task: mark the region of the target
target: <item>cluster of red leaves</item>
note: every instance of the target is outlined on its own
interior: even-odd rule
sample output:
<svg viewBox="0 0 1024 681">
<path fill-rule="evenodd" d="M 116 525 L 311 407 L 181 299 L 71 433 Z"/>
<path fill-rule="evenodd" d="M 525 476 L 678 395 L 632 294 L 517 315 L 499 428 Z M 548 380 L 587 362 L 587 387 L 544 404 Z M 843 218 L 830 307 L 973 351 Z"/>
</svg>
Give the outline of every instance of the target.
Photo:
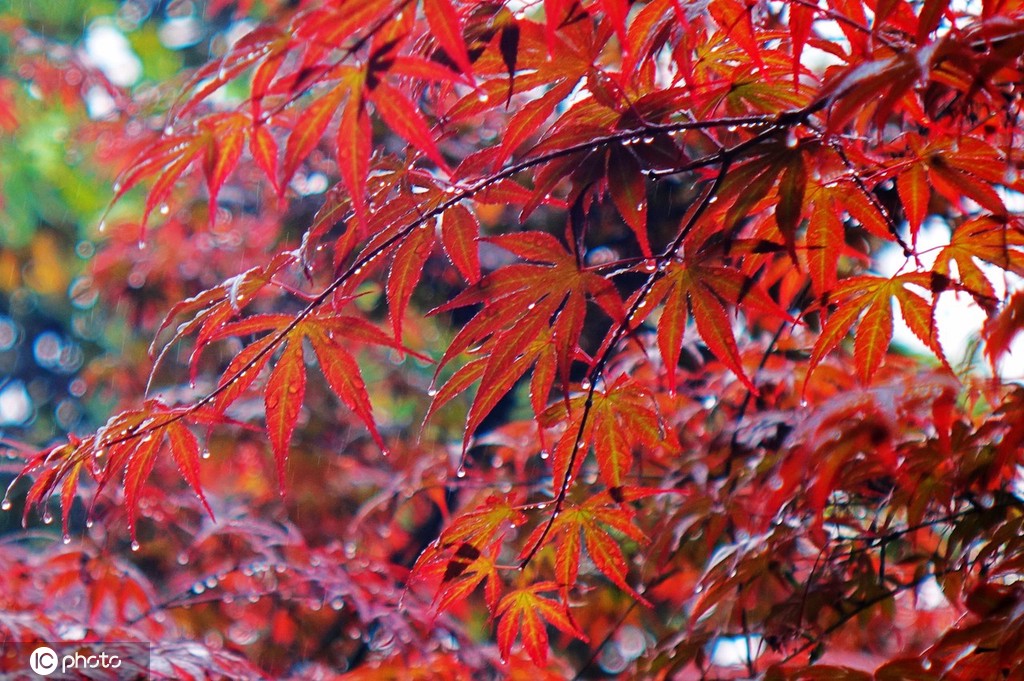
<svg viewBox="0 0 1024 681">
<path fill-rule="evenodd" d="M 523 673 L 532 664 L 559 675 L 598 666 L 664 678 L 719 673 L 721 639 L 743 640 L 742 673 L 770 678 L 971 678 L 977 670 L 1010 669 L 1022 654 L 1022 501 L 1016 496 L 1024 403 L 1017 387 L 953 374 L 936 332 L 935 309 L 943 295 L 971 300 L 989 316 L 982 332 L 992 366 L 1005 354 L 1021 325 L 1021 300 L 1009 277 L 1024 275 L 1024 222 L 1006 205 L 1024 193 L 1016 147 L 1024 46 L 1024 5 L 986 0 L 974 15 L 943 1 L 699 2 L 546 1 L 516 11 L 499 3 L 382 1 L 320 3 L 276 15 L 195 72 L 170 110 L 170 126 L 146 134 L 114 186 L 115 202 L 144 186 L 140 224 L 160 214 L 202 236 L 250 220 L 268 252 L 170 308 L 152 349 L 163 394 L 117 413 L 96 433 L 55 445 L 30 459 L 26 512 L 59 495 L 67 530 L 81 481 L 119 491 L 134 545 L 142 522 L 171 522 L 149 478 L 165 453 L 217 524 L 195 519 L 197 543 L 236 521 L 233 495 L 267 480 L 200 484 L 202 439 L 241 467 L 254 446 L 216 444 L 225 430 L 247 443 L 261 424 L 287 494 L 316 496 L 336 485 L 347 528 L 311 499 L 325 526 L 291 519 L 298 534 L 272 544 L 293 583 L 279 586 L 270 640 L 313 664 L 331 663 L 334 640 L 309 633 L 321 619 L 309 604 L 336 595 L 356 612 L 336 621 L 335 638 L 352 626 L 364 643 L 344 653 L 353 675 Z M 431 398 L 422 428 L 370 389 L 368 375 L 387 362 L 402 363 L 411 378 L 388 377 L 395 394 L 415 388 Z M 902 322 L 938 359 L 934 371 L 892 350 L 896 300 Z M 270 188 L 249 219 L 221 207 L 226 188 Z M 949 229 L 949 241 L 928 264 L 917 239 L 929 219 Z M 313 176 L 329 178 L 314 215 L 279 210 L 300 203 Z M 325 571 L 310 534 L 332 547 L 348 536 L 338 569 Z M 872 269 L 885 248 L 901 250 L 907 263 L 891 277 Z M 441 345 L 432 382 L 417 386 L 413 367 Z M 343 477 L 317 471 L 316 463 L 336 444 Z M 166 365 L 192 339 L 187 381 Z M 248 95 L 228 105 L 212 94 L 241 81 Z M 268 542 L 252 508 L 240 534 Z M 482 610 L 494 624 L 494 649 L 477 632 Z M 617 642 L 626 624 L 644 631 L 640 646 Z M 461 433 L 436 423 L 461 405 Z M 370 436 L 329 436 L 332 422 Z M 941 591 L 941 604 L 919 604 L 930 585 Z"/>
</svg>

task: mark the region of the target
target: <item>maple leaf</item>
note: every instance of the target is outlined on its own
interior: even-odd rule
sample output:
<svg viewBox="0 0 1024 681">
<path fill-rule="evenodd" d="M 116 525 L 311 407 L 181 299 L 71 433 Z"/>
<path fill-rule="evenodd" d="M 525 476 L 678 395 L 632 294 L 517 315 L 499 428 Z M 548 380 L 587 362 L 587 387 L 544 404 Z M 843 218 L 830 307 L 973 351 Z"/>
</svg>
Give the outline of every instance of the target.
<svg viewBox="0 0 1024 681">
<path fill-rule="evenodd" d="M 972 294 L 982 308 L 993 310 L 998 297 L 989 278 L 979 266 L 978 262 L 989 263 L 1019 276 L 1024 275 L 1024 235 L 1015 225 L 993 217 L 981 216 L 964 222 L 954 230 L 950 242 L 938 252 L 932 269 L 946 281 L 952 280 L 954 274 L 952 266 L 955 262 L 958 280 L 965 290 Z"/>
<path fill-rule="evenodd" d="M 185 480 L 193 490 L 211 517 L 215 517 L 202 490 L 199 474 L 200 446 L 196 436 L 179 420 L 168 423 L 165 429 L 172 457 Z"/>
<path fill-rule="evenodd" d="M 264 390 L 268 434 L 274 451 L 282 493 L 289 446 L 301 408 L 306 386 L 306 373 L 303 347 L 304 341 L 310 344 L 319 362 L 320 369 L 332 390 L 366 426 L 377 445 L 386 453 L 387 448 L 377 429 L 367 391 L 358 364 L 347 347 L 341 344 L 343 339 L 362 344 L 381 345 L 404 351 L 409 351 L 373 325 L 358 317 L 320 313 L 297 321 L 289 315 L 255 315 L 224 326 L 211 339 L 270 331 L 233 360 L 223 378 L 218 396 L 218 408 L 222 410 L 254 382 L 260 368 L 268 362 L 270 352 L 275 345 L 282 344 L 283 350 L 274 365 Z"/>
<path fill-rule="evenodd" d="M 934 322 L 934 304 L 906 286 L 911 285 L 928 290 L 933 278 L 925 274 L 912 272 L 897 275 L 889 279 L 869 276 L 850 277 L 833 291 L 833 299 L 838 302 L 836 309 L 829 317 L 812 351 L 808 369 L 808 378 L 825 356 L 837 347 L 860 318 L 855 336 L 854 359 L 858 375 L 863 382 L 867 383 L 880 366 L 893 335 L 892 299 L 899 301 L 902 316 L 910 329 L 935 355 L 948 368 L 939 342 Z"/>
<path fill-rule="evenodd" d="M 433 140 L 428 125 L 416 106 L 405 97 L 400 91 L 383 82 L 379 82 L 370 89 L 368 96 L 373 103 L 376 111 L 392 130 L 418 148 L 440 167 L 447 170 L 447 165 Z"/>
<path fill-rule="evenodd" d="M 429 556 L 417 565 L 416 579 L 427 581 L 432 578 L 438 579 L 440 584 L 433 600 L 434 607 L 440 612 L 448 610 L 466 598 L 482 583 L 486 581 L 485 594 L 488 605 L 492 611 L 496 608 L 501 591 L 501 582 L 497 568 L 497 553 L 500 548 L 500 541 L 494 543 L 489 551 L 483 552 L 470 543 L 461 543 L 450 556 Z"/>
<path fill-rule="evenodd" d="M 547 661 L 549 646 L 546 625 L 551 624 L 561 631 L 584 641 L 588 638 L 574 623 L 566 606 L 539 594 L 557 589 L 558 585 L 553 582 L 540 582 L 513 591 L 504 596 L 497 607 L 496 614 L 500 618 L 497 630 L 498 647 L 503 657 L 507 659 L 510 655 L 516 637 L 520 635 L 524 648 L 531 659 L 536 665 L 544 666 Z"/>
<path fill-rule="evenodd" d="M 424 11 L 433 35 L 447 56 L 453 60 L 462 72 L 468 75 L 472 75 L 472 66 L 463 36 L 463 29 L 458 11 L 449 0 L 424 0 Z"/>
<path fill-rule="evenodd" d="M 485 593 L 489 606 L 493 612 L 500 594 L 501 582 L 498 577 L 496 559 L 504 532 L 523 523 L 526 517 L 514 504 L 513 498 L 491 495 L 474 510 L 460 515 L 442 533 L 438 540 L 421 553 L 413 567 L 412 576 L 413 581 L 439 581 L 433 602 L 439 611 L 449 608 L 471 593 L 482 581 L 487 580 Z"/>
<path fill-rule="evenodd" d="M 1024 292 L 1016 291 L 998 314 L 988 320 L 983 328 L 985 343 L 985 352 L 994 371 L 999 359 L 1005 354 L 1009 353 L 1011 343 L 1024 327 Z"/>
<path fill-rule="evenodd" d="M 911 164 L 907 170 L 899 175 L 897 179 L 897 188 L 910 227 L 912 238 L 916 243 L 916 238 L 927 212 L 931 190 L 927 180 L 926 170 L 919 164 Z"/>
<path fill-rule="evenodd" d="M 636 237 L 642 254 L 646 257 L 652 256 L 647 230 L 647 208 L 646 183 L 640 163 L 630 152 L 614 146 L 608 154 L 608 178 L 610 194 L 616 207 Z"/>
<path fill-rule="evenodd" d="M 367 215 L 366 179 L 368 174 L 372 142 L 372 130 L 368 115 L 362 102 L 354 93 L 345 108 L 338 126 L 337 145 L 337 152 L 339 169 L 350 198 L 357 219 L 365 222 Z"/>
<path fill-rule="evenodd" d="M 265 390 L 266 423 L 268 433 L 277 465 L 278 478 L 282 494 L 284 493 L 285 469 L 290 441 L 299 415 L 305 391 L 305 382 L 306 376 L 301 338 L 289 340 L 272 371 Z"/>
<path fill-rule="evenodd" d="M 565 401 L 554 404 L 539 416 L 541 425 L 549 428 L 564 420 L 566 427 L 555 449 L 552 461 L 554 479 L 560 481 L 575 474 L 583 457 L 573 455 L 574 451 L 593 445 L 601 481 L 610 488 L 621 488 L 632 469 L 633 451 L 639 446 L 651 451 L 659 448 L 673 446 L 673 438 L 665 433 L 651 393 L 627 376 L 622 374 L 606 389 L 584 390 Z M 584 412 L 588 419 L 583 422 Z"/>
<path fill-rule="evenodd" d="M 349 83 L 344 82 L 333 87 L 325 94 L 316 99 L 308 108 L 305 114 L 303 125 L 298 127 L 288 138 L 284 154 L 281 186 L 286 186 L 300 165 L 309 155 L 320 141 L 327 127 L 338 108 L 350 93 Z M 346 69 L 341 75 L 346 75 L 351 79 L 359 78 L 356 69 Z M 348 178 L 350 164 L 345 164 L 343 171 Z"/>
<path fill-rule="evenodd" d="M 567 379 L 571 363 L 579 355 L 578 340 L 583 327 L 587 301 L 592 300 L 613 319 L 622 319 L 622 304 L 612 283 L 598 274 L 581 267 L 575 258 L 553 236 L 539 232 L 524 232 L 518 234 L 487 238 L 493 243 L 535 264 L 519 263 L 505 266 L 488 275 L 444 305 L 434 310 L 432 314 L 483 302 L 484 308 L 456 335 L 438 364 L 438 371 L 460 353 L 476 345 L 475 353 L 487 357 L 481 364 L 469 363 L 448 380 L 461 389 L 467 388 L 478 375 L 481 382 L 467 418 L 464 448 L 483 419 L 531 366 L 541 361 L 554 361 L 563 382 Z M 446 401 L 455 395 L 448 389 L 442 397 Z"/>
<path fill-rule="evenodd" d="M 501 529 L 509 525 L 520 525 L 525 519 L 520 510 L 515 507 L 512 497 L 491 495 L 477 509 L 459 516 L 440 536 L 439 546 L 446 547 L 467 543 L 480 549 L 490 543 Z"/>
<path fill-rule="evenodd" d="M 205 346 L 214 339 L 223 325 L 236 316 L 246 304 L 252 301 L 271 281 L 272 277 L 293 260 L 292 254 L 278 254 L 264 267 L 252 268 L 173 306 L 161 323 L 149 347 L 150 357 L 155 356 L 154 367 L 149 377 L 150 382 L 165 356 L 176 343 L 191 334 L 196 333 L 195 347 L 190 360 L 190 380 L 195 381 L 198 368 L 198 359 Z M 157 354 L 157 342 L 162 332 L 170 326 L 177 317 L 191 314 L 192 318 L 180 324 L 173 335 Z"/>
<path fill-rule="evenodd" d="M 603 495 L 597 495 L 580 505 L 568 504 L 561 511 L 549 530 L 543 524 L 535 529 L 526 542 L 520 560 L 530 552 L 551 543 L 556 544 L 555 563 L 555 576 L 565 592 L 576 583 L 580 565 L 581 547 L 585 544 L 587 552 L 594 564 L 610 581 L 645 605 L 650 605 L 626 580 L 627 563 L 616 539 L 607 531 L 606 527 L 637 543 L 647 543 L 647 538 L 632 522 L 633 513 L 620 504 L 612 503 Z"/>
<path fill-rule="evenodd" d="M 463 206 L 457 205 L 448 209 L 443 215 L 441 224 L 442 244 L 450 260 L 469 283 L 475 283 L 480 279 L 481 273 L 477 243 L 480 231 L 480 226 L 476 218 L 470 210 Z"/>
<path fill-rule="evenodd" d="M 658 345 L 667 374 L 670 389 L 674 389 L 676 367 L 682 346 L 683 336 L 687 318 L 692 316 L 702 340 L 721 362 L 727 366 L 756 395 L 757 390 L 744 371 L 732 327 L 724 303 L 735 305 L 741 303 L 784 319 L 792 319 L 755 282 L 733 270 L 723 267 L 704 264 L 696 258 L 688 258 L 680 262 L 673 262 L 666 268 L 645 299 L 645 306 L 664 305 L 658 325 Z"/>
<path fill-rule="evenodd" d="M 112 204 L 143 180 L 151 177 L 155 179 L 147 195 L 142 223 L 146 224 L 152 212 L 166 200 L 177 182 L 193 162 L 204 154 L 207 148 L 208 138 L 201 134 L 179 134 L 160 138 L 143 149 L 126 170 L 120 174 L 115 182 L 115 192 Z"/>
<path fill-rule="evenodd" d="M 413 230 L 412 234 L 401 242 L 396 251 L 390 270 L 386 289 L 394 336 L 399 341 L 402 337 L 402 324 L 406 309 L 414 289 L 422 274 L 423 268 L 433 249 L 435 241 L 434 224 L 430 221 Z"/>
</svg>

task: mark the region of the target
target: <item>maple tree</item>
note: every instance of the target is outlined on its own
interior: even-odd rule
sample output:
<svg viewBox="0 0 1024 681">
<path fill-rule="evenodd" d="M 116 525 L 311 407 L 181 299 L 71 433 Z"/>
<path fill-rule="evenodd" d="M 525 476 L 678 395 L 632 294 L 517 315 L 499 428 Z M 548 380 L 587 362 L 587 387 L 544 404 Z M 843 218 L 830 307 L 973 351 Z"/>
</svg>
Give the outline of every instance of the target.
<svg viewBox="0 0 1024 681">
<path fill-rule="evenodd" d="M 15 478 L 2 505 L 40 527 L 4 555 L 2 631 L 9 639 L 153 640 L 154 672 L 171 677 L 418 678 L 567 677 L 935 679 L 1018 678 L 1024 646 L 1022 451 L 1024 391 L 999 373 L 1024 320 L 1019 119 L 1024 78 L 1024 3 L 884 0 L 463 2 L 455 0 L 209 3 L 207 54 L 147 87 L 118 85 L 28 15 L 5 14 L 6 62 L 0 86 L 0 143 L 13 155 L 37 111 L 59 110 L 109 204 L 79 211 L 99 245 L 86 270 L 115 343 L 94 352 L 80 379 L 102 418 L 39 449 L 12 444 Z M 980 311 L 986 369 L 948 357 L 937 331 L 936 309 L 951 298 Z M 918 355 L 894 340 L 901 324 L 927 351 Z M 894 252 L 902 264 L 890 272 L 879 263 Z M 921 236 L 942 233 L 937 250 Z"/>
</svg>

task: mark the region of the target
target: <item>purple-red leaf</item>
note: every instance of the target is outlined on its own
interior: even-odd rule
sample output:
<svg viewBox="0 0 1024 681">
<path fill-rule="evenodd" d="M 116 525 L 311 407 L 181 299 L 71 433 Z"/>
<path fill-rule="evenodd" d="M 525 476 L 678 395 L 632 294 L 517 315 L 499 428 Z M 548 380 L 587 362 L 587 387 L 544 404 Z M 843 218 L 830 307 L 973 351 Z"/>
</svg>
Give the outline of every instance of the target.
<svg viewBox="0 0 1024 681">
<path fill-rule="evenodd" d="M 215 517 L 202 490 L 199 474 L 200 448 L 197 437 L 178 419 L 165 426 L 172 457 L 183 477 L 198 497 L 211 518 Z"/>
<path fill-rule="evenodd" d="M 455 205 L 448 209 L 444 214 L 441 220 L 441 227 L 442 245 L 450 260 L 469 283 L 476 283 L 480 278 L 481 274 L 477 242 L 480 231 L 480 226 L 472 212 L 467 208 L 461 205 Z"/>
<path fill-rule="evenodd" d="M 416 106 L 400 91 L 381 81 L 368 93 L 378 113 L 391 130 L 408 141 L 425 154 L 441 168 L 447 170 L 447 165 L 436 146 L 433 135 L 426 121 Z"/>
<path fill-rule="evenodd" d="M 646 182 L 640 164 L 634 156 L 622 147 L 616 146 L 611 149 L 608 158 L 608 173 L 609 191 L 616 207 L 636 237 L 642 254 L 648 258 L 652 255 L 647 232 L 647 207 Z"/>
<path fill-rule="evenodd" d="M 279 485 L 283 495 L 287 458 L 291 439 L 303 401 L 306 377 L 303 356 L 301 337 L 295 337 L 290 339 L 270 374 L 265 393 L 266 425 L 277 467 Z"/>
<path fill-rule="evenodd" d="M 416 228 L 403 240 L 397 249 L 389 272 L 386 289 L 388 304 L 388 311 L 396 341 L 401 342 L 403 319 L 413 292 L 422 274 L 423 268 L 433 249 L 435 240 L 434 220 L 431 220 Z"/>
</svg>

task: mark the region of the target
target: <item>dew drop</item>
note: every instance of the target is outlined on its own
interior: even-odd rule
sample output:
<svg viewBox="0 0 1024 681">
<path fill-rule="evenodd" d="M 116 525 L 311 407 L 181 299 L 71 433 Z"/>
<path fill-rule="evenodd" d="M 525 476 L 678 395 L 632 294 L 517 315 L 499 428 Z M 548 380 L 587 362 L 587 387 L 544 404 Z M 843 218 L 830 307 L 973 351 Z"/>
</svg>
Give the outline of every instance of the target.
<svg viewBox="0 0 1024 681">
<path fill-rule="evenodd" d="M 438 390 L 434 388 L 430 388 L 427 392 L 427 396 L 434 397 L 438 394 Z"/>
<path fill-rule="evenodd" d="M 98 231 L 102 233 L 106 231 L 106 223 L 105 221 L 101 221 L 98 226 Z"/>
<path fill-rule="evenodd" d="M 64 534 L 62 537 L 62 542 L 66 545 L 71 543 L 71 536 L 68 534 Z"/>
<path fill-rule="evenodd" d="M 94 521 L 92 518 L 88 518 L 85 522 L 86 529 L 87 528 L 92 528 L 94 525 Z"/>
<path fill-rule="evenodd" d="M 458 478 L 464 478 L 466 475 L 466 471 L 464 468 L 460 467 L 456 472 L 457 479 Z"/>
<path fill-rule="evenodd" d="M 338 611 L 342 610 L 344 606 L 344 600 L 338 596 L 330 601 L 330 606 L 333 610 Z"/>
<path fill-rule="evenodd" d="M 131 551 L 136 552 L 141 548 L 141 545 L 136 541 L 132 541 L 130 548 L 131 548 Z"/>
<path fill-rule="evenodd" d="M 170 210 L 170 208 L 168 204 L 164 204 L 160 206 L 159 211 L 161 215 L 165 215 L 169 214 Z"/>
<path fill-rule="evenodd" d="M 12 508 L 12 502 L 5 497 L 0 505 L 0 509 L 7 511 Z"/>
<path fill-rule="evenodd" d="M 210 458 L 211 454 L 210 450 L 206 449 L 204 449 L 201 455 L 201 458 L 205 460 Z"/>
<path fill-rule="evenodd" d="M 485 103 L 489 101 L 489 96 L 486 92 L 482 92 L 478 95 L 478 99 L 481 103 Z"/>
<path fill-rule="evenodd" d="M 540 457 L 542 460 L 546 460 L 550 457 L 550 453 L 545 450 L 540 452 Z"/>
<path fill-rule="evenodd" d="M 45 524 L 51 524 L 54 519 L 51 513 L 48 511 L 43 514 L 42 521 Z"/>
<path fill-rule="evenodd" d="M 164 135 L 168 136 L 173 135 L 174 131 L 173 126 L 169 125 L 167 125 L 164 129 Z"/>
<path fill-rule="evenodd" d="M 182 552 L 177 555 L 176 560 L 179 565 L 185 565 L 189 563 L 189 558 L 186 552 Z"/>
</svg>

